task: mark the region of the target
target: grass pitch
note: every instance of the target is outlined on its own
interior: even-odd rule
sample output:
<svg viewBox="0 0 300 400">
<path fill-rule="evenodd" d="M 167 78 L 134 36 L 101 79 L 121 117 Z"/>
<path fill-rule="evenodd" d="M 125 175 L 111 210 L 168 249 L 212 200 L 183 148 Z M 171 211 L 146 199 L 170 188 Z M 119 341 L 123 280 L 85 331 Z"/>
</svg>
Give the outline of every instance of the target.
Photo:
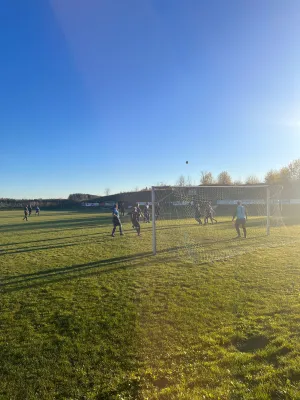
<svg viewBox="0 0 300 400">
<path fill-rule="evenodd" d="M 92 212 L 42 212 L 40 217 L 32 215 L 27 223 L 22 221 L 22 211 L 0 212 L 0 399 L 41 400 L 66 399 L 75 400 L 184 399 L 300 399 L 300 249 L 299 245 L 300 225 L 283 226 L 283 221 L 273 227 L 271 237 L 265 237 L 262 221 L 255 219 L 249 221 L 249 237 L 246 241 L 233 239 L 235 233 L 231 224 L 224 217 L 217 226 L 198 227 L 193 220 L 163 221 L 158 222 L 158 256 L 151 256 L 151 225 L 142 223 L 142 237 L 137 237 L 129 222 L 124 223 L 125 236 L 111 237 L 111 215 Z"/>
</svg>

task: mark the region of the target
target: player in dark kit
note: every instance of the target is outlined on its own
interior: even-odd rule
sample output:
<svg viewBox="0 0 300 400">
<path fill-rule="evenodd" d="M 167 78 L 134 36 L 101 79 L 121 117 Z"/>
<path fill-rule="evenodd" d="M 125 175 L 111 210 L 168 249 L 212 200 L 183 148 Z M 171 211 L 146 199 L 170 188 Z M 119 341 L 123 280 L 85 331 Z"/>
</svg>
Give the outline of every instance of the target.
<svg viewBox="0 0 300 400">
<path fill-rule="evenodd" d="M 27 205 L 24 209 L 24 216 L 23 220 L 29 221 L 28 220 L 28 210 Z"/>
<path fill-rule="evenodd" d="M 120 204 L 120 208 L 121 216 L 124 216 L 125 214 L 125 206 L 123 200 Z"/>
<path fill-rule="evenodd" d="M 208 222 L 209 218 L 212 224 L 213 224 L 213 222 L 217 223 L 217 220 L 213 218 L 214 212 L 214 210 L 210 202 L 208 202 L 205 207 L 205 225 L 209 223 Z"/>
<path fill-rule="evenodd" d="M 149 223 L 150 223 L 150 212 L 149 203 L 147 202 L 144 208 L 144 222 Z"/>
<path fill-rule="evenodd" d="M 137 207 L 134 207 L 132 211 L 129 213 L 131 217 L 131 220 L 133 228 L 136 229 L 138 236 L 140 236 L 140 228 L 139 219 L 139 215 Z"/>
<path fill-rule="evenodd" d="M 40 214 L 40 209 L 37 205 L 36 210 L 36 214 L 34 214 L 39 216 Z"/>
<path fill-rule="evenodd" d="M 116 228 L 119 227 L 120 235 L 123 235 L 121 222 L 120 219 L 119 215 L 118 206 L 119 205 L 115 204 L 113 210 L 113 227 L 114 225 L 112 232 L 112 237 L 116 236 L 115 235 Z"/>
<path fill-rule="evenodd" d="M 30 204 L 28 208 L 29 214 L 29 216 L 31 216 L 32 210 L 32 208 Z"/>
<path fill-rule="evenodd" d="M 139 223 L 140 217 L 142 214 L 142 213 L 139 203 L 136 203 L 136 207 L 135 207 L 137 211 L 138 215 L 137 219 Z"/>
<path fill-rule="evenodd" d="M 198 225 L 202 225 L 201 216 L 201 212 L 200 205 L 198 204 L 196 204 L 195 213 L 195 220 L 200 224 Z"/>
<path fill-rule="evenodd" d="M 158 220 L 160 215 L 160 206 L 158 202 L 155 206 L 155 212 L 156 220 Z"/>
</svg>

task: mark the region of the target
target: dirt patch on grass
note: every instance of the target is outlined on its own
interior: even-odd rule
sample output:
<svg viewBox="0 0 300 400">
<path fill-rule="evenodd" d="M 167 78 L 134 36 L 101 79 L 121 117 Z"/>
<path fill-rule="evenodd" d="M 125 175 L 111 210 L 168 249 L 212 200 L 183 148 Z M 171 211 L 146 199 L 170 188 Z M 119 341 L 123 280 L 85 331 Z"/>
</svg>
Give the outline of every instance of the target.
<svg viewBox="0 0 300 400">
<path fill-rule="evenodd" d="M 159 388 L 159 389 L 163 389 L 167 387 L 169 384 L 169 383 L 168 379 L 163 377 L 158 379 L 153 382 L 155 386 Z"/>
<path fill-rule="evenodd" d="M 266 347 L 269 343 L 269 339 L 266 337 L 262 335 L 256 335 L 243 340 L 239 340 L 238 342 L 234 343 L 235 347 L 241 352 L 246 352 L 244 353 L 250 352 L 254 352 L 258 350 L 260 350 Z"/>
<path fill-rule="evenodd" d="M 290 371 L 288 377 L 290 380 L 290 381 L 294 382 L 298 382 L 296 383 L 300 382 L 300 371 Z"/>
</svg>

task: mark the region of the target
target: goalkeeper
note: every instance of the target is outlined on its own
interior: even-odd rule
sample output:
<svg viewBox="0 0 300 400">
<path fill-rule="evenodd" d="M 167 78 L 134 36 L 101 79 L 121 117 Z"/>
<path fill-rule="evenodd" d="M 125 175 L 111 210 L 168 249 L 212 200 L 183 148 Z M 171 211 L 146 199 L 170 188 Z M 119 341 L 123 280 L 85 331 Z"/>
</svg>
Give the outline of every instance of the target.
<svg viewBox="0 0 300 400">
<path fill-rule="evenodd" d="M 237 207 L 232 219 L 232 223 L 236 217 L 235 227 L 238 235 L 237 238 L 241 238 L 240 225 L 242 225 L 243 232 L 244 234 L 244 238 L 248 237 L 247 236 L 246 226 L 247 214 L 246 210 L 244 206 L 242 206 L 240 201 L 237 202 Z"/>
</svg>

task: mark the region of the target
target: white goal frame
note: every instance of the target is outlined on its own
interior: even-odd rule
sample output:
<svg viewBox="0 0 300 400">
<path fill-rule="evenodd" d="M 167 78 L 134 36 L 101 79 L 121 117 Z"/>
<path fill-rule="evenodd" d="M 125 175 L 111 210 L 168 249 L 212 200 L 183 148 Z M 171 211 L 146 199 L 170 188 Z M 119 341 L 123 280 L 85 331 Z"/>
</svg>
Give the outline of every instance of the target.
<svg viewBox="0 0 300 400">
<path fill-rule="evenodd" d="M 157 255 L 156 234 L 156 219 L 155 204 L 156 200 L 155 191 L 158 190 L 165 190 L 174 188 L 175 189 L 203 189 L 208 188 L 206 189 L 219 188 L 227 189 L 234 188 L 232 189 L 247 188 L 265 188 L 265 193 L 266 215 L 266 235 L 270 235 L 270 185 L 264 184 L 257 184 L 255 185 L 210 185 L 188 186 L 152 186 L 151 200 L 152 202 L 152 249 L 153 255 Z"/>
</svg>

